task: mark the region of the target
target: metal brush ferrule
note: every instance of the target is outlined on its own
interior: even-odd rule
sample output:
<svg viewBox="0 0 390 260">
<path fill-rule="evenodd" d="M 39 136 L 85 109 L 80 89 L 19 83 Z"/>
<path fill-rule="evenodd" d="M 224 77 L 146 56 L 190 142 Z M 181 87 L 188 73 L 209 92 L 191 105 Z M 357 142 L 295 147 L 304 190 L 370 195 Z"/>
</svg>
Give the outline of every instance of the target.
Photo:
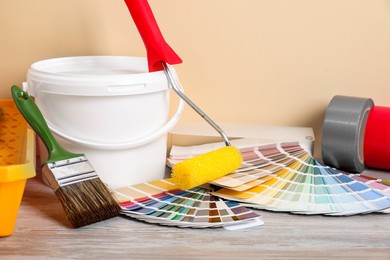
<svg viewBox="0 0 390 260">
<path fill-rule="evenodd" d="M 42 169 L 42 174 L 49 184 L 54 191 L 61 187 L 79 182 L 88 180 L 98 178 L 98 176 L 93 168 L 85 156 L 80 156 L 82 157 L 78 157 L 65 160 L 47 163 Z"/>
<path fill-rule="evenodd" d="M 182 88 L 179 82 L 175 79 L 170 70 L 169 66 L 164 62 L 162 62 L 162 65 L 167 78 L 173 90 L 192 108 L 208 123 L 218 132 L 223 139 L 225 143 L 226 146 L 231 146 L 231 144 L 227 136 L 220 126 L 218 125 L 209 117 L 194 103 L 183 93 Z"/>
</svg>

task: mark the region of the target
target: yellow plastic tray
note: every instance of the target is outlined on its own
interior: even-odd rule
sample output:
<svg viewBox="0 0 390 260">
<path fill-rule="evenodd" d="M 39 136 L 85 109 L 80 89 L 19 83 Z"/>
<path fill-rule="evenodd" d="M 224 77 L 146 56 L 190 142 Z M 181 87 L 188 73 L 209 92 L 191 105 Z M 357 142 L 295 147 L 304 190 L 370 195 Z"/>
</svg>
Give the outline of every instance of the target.
<svg viewBox="0 0 390 260">
<path fill-rule="evenodd" d="M 19 112 L 13 100 L 0 100 L 0 187 L 0 236 L 8 236 L 13 233 L 17 215 L 20 205 L 27 179 L 35 176 L 35 135 Z"/>
</svg>

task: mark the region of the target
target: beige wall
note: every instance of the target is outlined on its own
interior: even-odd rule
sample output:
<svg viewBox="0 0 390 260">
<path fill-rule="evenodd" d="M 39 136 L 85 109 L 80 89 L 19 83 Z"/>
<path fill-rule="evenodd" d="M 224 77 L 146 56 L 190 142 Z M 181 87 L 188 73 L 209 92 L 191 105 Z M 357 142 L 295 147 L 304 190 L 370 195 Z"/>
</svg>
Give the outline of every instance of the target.
<svg viewBox="0 0 390 260">
<path fill-rule="evenodd" d="M 314 127 L 317 139 L 320 139 L 320 130 L 325 110 L 331 98 L 338 94 L 373 98 L 377 105 L 390 106 L 390 1 L 379 0 L 199 0 L 149 0 L 166 39 L 182 58 L 184 63 L 176 67 L 187 94 L 216 121 L 225 123 L 262 124 Z M 77 55 L 120 55 L 145 56 L 144 48 L 124 3 L 120 0 L 0 0 L 0 98 L 10 98 L 9 88 L 12 83 L 20 84 L 25 78 L 26 71 L 32 62 L 53 57 Z M 201 120 L 190 109 L 186 109 L 183 121 Z"/>
</svg>

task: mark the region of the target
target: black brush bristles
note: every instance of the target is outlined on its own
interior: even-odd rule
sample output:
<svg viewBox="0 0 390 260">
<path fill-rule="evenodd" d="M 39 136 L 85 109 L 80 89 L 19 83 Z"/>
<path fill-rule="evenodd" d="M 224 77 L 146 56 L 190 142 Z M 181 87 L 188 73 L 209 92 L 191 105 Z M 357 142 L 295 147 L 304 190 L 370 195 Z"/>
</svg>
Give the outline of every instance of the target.
<svg viewBox="0 0 390 260">
<path fill-rule="evenodd" d="M 62 204 L 68 219 L 73 226 L 73 227 L 77 228 L 97 222 L 112 218 L 118 216 L 121 208 L 105 184 L 98 178 L 82 181 L 60 187 L 54 192 L 58 200 Z"/>
</svg>

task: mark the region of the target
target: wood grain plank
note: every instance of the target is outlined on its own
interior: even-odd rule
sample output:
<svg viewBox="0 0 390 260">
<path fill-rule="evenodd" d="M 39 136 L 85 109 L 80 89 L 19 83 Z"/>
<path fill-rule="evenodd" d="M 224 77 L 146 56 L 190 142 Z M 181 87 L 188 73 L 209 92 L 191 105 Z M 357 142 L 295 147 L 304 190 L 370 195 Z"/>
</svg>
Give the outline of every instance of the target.
<svg viewBox="0 0 390 260">
<path fill-rule="evenodd" d="M 38 176 L 28 182 L 20 209 L 14 234 L 10 237 L 0 238 L 0 259 L 43 258 L 61 259 L 65 258 L 128 259 L 265 259 L 364 259 L 390 259 L 390 216 L 383 214 L 374 214 L 345 217 L 311 216 L 294 215 L 286 213 L 276 213 L 264 211 L 258 211 L 265 222 L 263 226 L 236 231 L 230 231 L 223 229 L 187 229 L 149 224 L 124 217 L 119 217 L 97 223 L 77 229 L 72 229 L 68 223 L 59 204 L 50 188 L 43 184 Z"/>
</svg>

